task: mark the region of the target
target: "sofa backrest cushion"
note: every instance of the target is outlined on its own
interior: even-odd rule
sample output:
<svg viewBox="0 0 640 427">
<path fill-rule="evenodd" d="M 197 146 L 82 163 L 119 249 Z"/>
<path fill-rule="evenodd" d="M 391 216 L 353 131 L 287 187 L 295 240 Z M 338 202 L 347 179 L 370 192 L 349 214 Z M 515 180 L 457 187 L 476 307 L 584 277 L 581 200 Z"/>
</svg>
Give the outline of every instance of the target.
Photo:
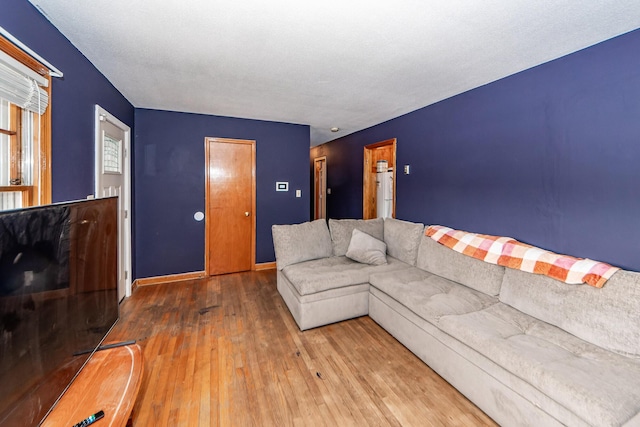
<svg viewBox="0 0 640 427">
<path fill-rule="evenodd" d="M 423 235 L 419 248 L 416 266 L 420 268 L 494 297 L 499 294 L 505 268 L 501 266 L 489 263 L 460 253 L 438 243 L 431 238 Z"/>
<path fill-rule="evenodd" d="M 319 219 L 314 221 L 291 225 L 272 225 L 272 233 L 276 258 L 277 269 L 280 270 L 289 265 L 297 263 L 331 256 L 333 251 L 330 233 L 325 220 Z"/>
<path fill-rule="evenodd" d="M 329 219 L 329 226 L 333 248 L 333 256 L 344 256 L 348 249 L 352 236 L 353 229 L 357 229 L 379 240 L 383 240 L 383 232 L 384 222 L 382 218 L 370 219 L 372 220 L 350 219 Z"/>
<path fill-rule="evenodd" d="M 384 223 L 384 241 L 387 246 L 387 253 L 391 256 L 415 267 L 418 249 L 424 230 L 424 224 L 399 220 L 392 218 L 385 218 Z"/>
<path fill-rule="evenodd" d="M 499 298 L 502 302 L 538 319 L 554 325 L 586 341 L 614 352 L 628 356 L 640 357 L 640 273 L 620 270 L 613 275 L 601 289 L 586 285 L 569 285 L 546 276 L 538 275 L 506 268 Z"/>
</svg>

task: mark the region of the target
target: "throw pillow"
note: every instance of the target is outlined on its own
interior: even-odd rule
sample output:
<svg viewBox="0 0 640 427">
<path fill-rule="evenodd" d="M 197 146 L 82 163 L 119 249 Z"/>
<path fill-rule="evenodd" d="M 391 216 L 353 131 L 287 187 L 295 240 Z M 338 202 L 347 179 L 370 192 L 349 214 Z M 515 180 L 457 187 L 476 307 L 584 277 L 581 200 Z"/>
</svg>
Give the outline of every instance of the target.
<svg viewBox="0 0 640 427">
<path fill-rule="evenodd" d="M 357 229 L 353 229 L 352 236 L 345 256 L 357 262 L 374 265 L 381 265 L 387 263 L 386 254 L 386 244 L 382 241 L 375 238 Z"/>
</svg>

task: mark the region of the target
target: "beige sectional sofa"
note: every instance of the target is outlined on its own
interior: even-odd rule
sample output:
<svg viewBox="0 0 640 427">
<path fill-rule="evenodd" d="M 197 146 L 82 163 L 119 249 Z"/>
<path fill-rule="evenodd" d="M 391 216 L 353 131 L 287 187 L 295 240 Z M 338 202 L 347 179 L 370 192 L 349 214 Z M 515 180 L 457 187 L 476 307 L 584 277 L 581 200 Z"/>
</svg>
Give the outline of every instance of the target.
<svg viewBox="0 0 640 427">
<path fill-rule="evenodd" d="M 550 278 L 483 262 L 452 250 L 424 235 L 424 225 L 391 219 L 377 220 L 329 220 L 329 225 L 323 220 L 294 225 L 276 225 L 272 228 L 277 262 L 277 287 L 300 329 L 304 330 L 367 314 L 496 421 L 504 426 L 640 426 L 640 273 L 620 270 L 600 289 L 585 285 L 569 285 Z M 354 228 L 386 243 L 387 264 L 369 266 L 346 257 Z"/>
</svg>

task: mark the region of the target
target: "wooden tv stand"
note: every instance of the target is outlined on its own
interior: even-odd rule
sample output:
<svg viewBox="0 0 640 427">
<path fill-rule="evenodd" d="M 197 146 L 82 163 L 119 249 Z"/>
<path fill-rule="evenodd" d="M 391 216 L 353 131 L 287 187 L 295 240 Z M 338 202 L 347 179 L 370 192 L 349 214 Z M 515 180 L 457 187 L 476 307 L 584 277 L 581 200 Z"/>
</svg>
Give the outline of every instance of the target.
<svg viewBox="0 0 640 427">
<path fill-rule="evenodd" d="M 103 409 L 105 414 L 104 418 L 94 423 L 95 427 L 108 426 L 125 426 L 129 418 L 139 390 L 143 373 L 143 361 L 142 352 L 138 344 L 134 344 L 95 352 L 46 418 L 41 425 L 47 427 L 72 426 Z"/>
</svg>

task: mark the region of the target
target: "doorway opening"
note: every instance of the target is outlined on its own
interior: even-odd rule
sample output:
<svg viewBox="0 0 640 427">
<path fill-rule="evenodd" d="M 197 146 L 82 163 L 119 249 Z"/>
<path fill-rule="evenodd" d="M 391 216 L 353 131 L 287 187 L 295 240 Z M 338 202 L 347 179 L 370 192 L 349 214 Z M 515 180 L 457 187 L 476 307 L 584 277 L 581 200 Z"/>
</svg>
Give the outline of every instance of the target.
<svg viewBox="0 0 640 427">
<path fill-rule="evenodd" d="M 395 218 L 396 194 L 396 148 L 397 140 L 394 138 L 364 146 L 363 188 L 363 219 L 372 219 L 378 217 L 389 216 Z M 390 179 L 389 185 L 389 189 L 385 191 L 383 179 Z M 386 178 L 380 173 L 385 172 L 390 176 Z"/>
<path fill-rule="evenodd" d="M 95 110 L 95 162 L 94 197 L 101 197 L 118 196 L 118 296 L 119 300 L 131 296 L 131 210 L 130 128 L 97 104 Z"/>
<path fill-rule="evenodd" d="M 314 219 L 326 219 L 326 195 L 327 185 L 326 156 L 322 156 L 314 159 Z"/>
</svg>

